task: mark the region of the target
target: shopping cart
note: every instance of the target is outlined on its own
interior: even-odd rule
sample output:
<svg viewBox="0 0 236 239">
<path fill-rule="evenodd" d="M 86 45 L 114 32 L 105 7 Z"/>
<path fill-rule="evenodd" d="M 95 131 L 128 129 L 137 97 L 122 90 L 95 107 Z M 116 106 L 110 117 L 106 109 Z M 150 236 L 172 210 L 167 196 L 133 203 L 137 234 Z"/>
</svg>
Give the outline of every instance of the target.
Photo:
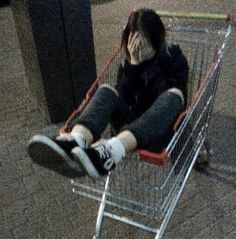
<svg viewBox="0 0 236 239">
<path fill-rule="evenodd" d="M 174 126 L 175 133 L 173 137 L 166 148 L 159 154 L 143 150 L 138 151 L 138 153 L 130 156 L 116 167 L 108 176 L 99 181 L 94 181 L 89 178 L 84 178 L 72 181 L 73 190 L 76 194 L 100 201 L 94 238 L 98 239 L 105 238 L 115 238 L 114 234 L 110 237 L 103 233 L 103 226 L 105 219 L 109 218 L 113 221 L 121 222 L 138 228 L 148 233 L 155 233 L 155 239 L 161 239 L 168 224 L 188 178 L 198 156 L 200 151 L 204 148 L 209 158 L 211 151 L 207 138 L 208 130 L 215 96 L 223 62 L 225 49 L 231 32 L 232 24 L 232 17 L 219 15 L 184 14 L 171 14 L 167 12 L 159 12 L 168 30 L 169 42 L 179 44 L 184 53 L 187 57 L 190 69 L 189 73 L 188 100 L 188 105 L 186 109 L 179 117 Z M 99 85 L 105 83 L 114 84 L 116 80 L 117 72 L 121 59 L 120 49 L 117 50 L 111 58 L 91 87 L 88 92 L 85 99 L 80 106 L 71 116 L 68 120 L 63 130 L 67 130 L 68 126 L 79 113 L 84 109 Z M 218 19 L 224 19 L 224 22 Z"/>
</svg>

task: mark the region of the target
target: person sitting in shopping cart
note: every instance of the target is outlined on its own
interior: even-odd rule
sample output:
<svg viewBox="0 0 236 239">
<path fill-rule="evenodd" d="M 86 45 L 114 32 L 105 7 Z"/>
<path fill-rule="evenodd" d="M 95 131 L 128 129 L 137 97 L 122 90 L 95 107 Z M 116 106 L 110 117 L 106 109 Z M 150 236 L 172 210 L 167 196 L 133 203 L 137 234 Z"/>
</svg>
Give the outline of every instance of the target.
<svg viewBox="0 0 236 239">
<path fill-rule="evenodd" d="M 143 8 L 134 11 L 129 15 L 127 23 L 122 33 L 121 46 L 124 58 L 119 67 L 116 86 L 106 85 L 100 86 L 83 112 L 71 122 L 69 133 L 61 133 L 57 138 L 52 138 L 42 135 L 36 135 L 31 138 L 28 147 L 29 154 L 36 163 L 69 177 L 76 177 L 85 174 L 95 179 L 105 175 L 124 159 L 126 155 L 140 149 L 145 149 L 157 152 L 166 147 L 173 133 L 172 126 L 181 111 L 185 108 L 187 100 L 188 64 L 186 59 L 178 45 L 168 45 L 166 41 L 166 31 L 163 23 L 154 10 Z M 101 140 L 101 135 L 106 128 L 109 122 L 114 136 L 105 140 Z"/>
</svg>

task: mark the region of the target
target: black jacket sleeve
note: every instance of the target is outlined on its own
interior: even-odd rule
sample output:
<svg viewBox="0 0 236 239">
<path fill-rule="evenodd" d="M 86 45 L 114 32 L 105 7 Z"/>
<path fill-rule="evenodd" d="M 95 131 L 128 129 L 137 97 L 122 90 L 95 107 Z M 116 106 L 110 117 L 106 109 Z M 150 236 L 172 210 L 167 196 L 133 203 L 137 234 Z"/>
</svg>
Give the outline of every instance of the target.
<svg viewBox="0 0 236 239">
<path fill-rule="evenodd" d="M 140 90 L 140 89 L 144 84 L 144 83 L 141 78 L 141 69 L 140 65 L 131 65 L 127 60 L 123 62 L 120 65 L 118 70 L 117 81 L 115 88 L 116 88 L 120 96 L 126 101 L 128 105 L 130 105 L 134 104 L 135 100 L 135 93 Z"/>
</svg>

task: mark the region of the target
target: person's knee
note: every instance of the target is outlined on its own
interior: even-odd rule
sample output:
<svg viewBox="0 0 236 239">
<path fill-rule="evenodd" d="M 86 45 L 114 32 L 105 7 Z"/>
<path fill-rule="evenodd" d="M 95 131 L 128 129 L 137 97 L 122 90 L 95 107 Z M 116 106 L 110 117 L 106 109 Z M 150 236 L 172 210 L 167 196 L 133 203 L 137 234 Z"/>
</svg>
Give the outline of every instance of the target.
<svg viewBox="0 0 236 239">
<path fill-rule="evenodd" d="M 112 86 L 108 84 L 102 84 L 102 85 L 98 87 L 101 89 L 103 89 L 104 88 L 109 90 L 113 92 L 118 96 L 118 93 L 116 89 Z"/>
<path fill-rule="evenodd" d="M 185 104 L 184 96 L 181 90 L 177 88 L 172 88 L 168 90 L 167 91 L 167 92 L 171 92 L 175 94 L 180 97 L 183 107 Z"/>
</svg>

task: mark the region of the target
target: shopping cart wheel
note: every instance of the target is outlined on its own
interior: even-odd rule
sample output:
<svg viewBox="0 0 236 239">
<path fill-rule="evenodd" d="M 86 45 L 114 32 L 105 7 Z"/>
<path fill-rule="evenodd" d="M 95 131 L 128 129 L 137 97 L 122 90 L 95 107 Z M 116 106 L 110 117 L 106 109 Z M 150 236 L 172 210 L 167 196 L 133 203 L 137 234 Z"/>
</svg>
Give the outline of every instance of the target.
<svg viewBox="0 0 236 239">
<path fill-rule="evenodd" d="M 195 170 L 200 171 L 204 170 L 209 166 L 210 162 L 210 158 L 213 154 L 212 148 L 211 150 L 209 150 L 206 148 L 201 150 L 195 163 L 194 168 Z"/>
<path fill-rule="evenodd" d="M 94 235 L 92 239 L 101 239 L 105 238 L 101 235 L 100 237 L 96 237 L 96 235 Z"/>
</svg>

